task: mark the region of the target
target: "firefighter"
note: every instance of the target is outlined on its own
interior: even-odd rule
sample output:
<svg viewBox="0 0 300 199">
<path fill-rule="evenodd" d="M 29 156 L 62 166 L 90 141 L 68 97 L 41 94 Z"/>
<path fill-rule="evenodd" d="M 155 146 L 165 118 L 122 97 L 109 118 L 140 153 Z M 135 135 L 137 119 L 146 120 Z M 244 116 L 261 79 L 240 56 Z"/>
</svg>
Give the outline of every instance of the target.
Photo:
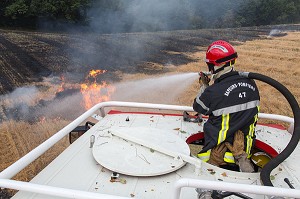
<svg viewBox="0 0 300 199">
<path fill-rule="evenodd" d="M 253 167 L 249 159 L 251 156 L 251 150 L 255 140 L 255 128 L 258 116 L 260 100 L 259 91 L 254 81 L 245 77 L 240 76 L 238 72 L 234 70 L 234 65 L 238 56 L 232 45 L 227 42 L 222 40 L 218 40 L 209 45 L 206 54 L 206 62 L 209 71 L 212 75 L 210 78 L 201 71 L 199 82 L 201 86 L 199 92 L 194 101 L 193 106 L 194 111 L 208 116 L 208 120 L 204 123 L 204 146 L 198 154 L 200 159 L 216 166 L 232 164 L 237 164 L 241 172 L 254 172 Z M 210 81 L 213 81 L 213 84 L 209 85 Z"/>
</svg>

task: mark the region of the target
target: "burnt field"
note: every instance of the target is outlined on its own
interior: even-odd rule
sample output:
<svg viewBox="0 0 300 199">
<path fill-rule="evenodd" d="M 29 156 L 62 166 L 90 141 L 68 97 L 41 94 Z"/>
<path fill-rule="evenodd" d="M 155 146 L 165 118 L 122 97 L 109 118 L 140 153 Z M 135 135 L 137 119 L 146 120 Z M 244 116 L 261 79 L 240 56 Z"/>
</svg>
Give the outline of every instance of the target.
<svg viewBox="0 0 300 199">
<path fill-rule="evenodd" d="M 12 119 L 18 121 L 26 121 L 30 123 L 41 121 L 44 117 L 72 119 L 77 115 L 87 109 L 86 104 L 95 102 L 86 101 L 86 95 L 81 92 L 83 83 L 95 81 L 98 85 L 96 91 L 91 83 L 89 89 L 97 93 L 104 95 L 110 94 L 110 83 L 114 84 L 120 82 L 123 74 L 134 74 L 159 75 L 176 70 L 176 67 L 192 64 L 197 65 L 203 62 L 203 56 L 198 56 L 198 52 L 205 51 L 207 46 L 214 40 L 221 39 L 229 41 L 238 48 L 240 44 L 250 41 L 265 39 L 269 36 L 283 37 L 290 31 L 300 31 L 300 24 L 290 25 L 255 27 L 232 29 L 188 30 L 164 32 L 144 33 L 103 34 L 81 33 L 53 33 L 4 30 L 0 30 L 0 63 L 1 67 L 0 82 L 0 122 Z M 242 53 L 251 55 L 252 60 L 262 59 L 263 61 L 269 59 L 274 60 L 274 56 L 267 52 L 264 60 L 261 54 L 253 54 L 259 47 L 253 51 Z M 100 76 L 94 77 L 88 77 L 90 70 L 105 70 L 106 72 Z M 68 106 L 72 104 L 78 104 L 84 102 L 78 106 Z M 97 100 L 101 101 L 100 96 L 94 96 Z M 270 50 L 275 47 L 269 46 Z"/>
<path fill-rule="evenodd" d="M 186 55 L 186 53 L 199 51 L 199 47 L 205 47 L 214 40 L 219 39 L 231 41 L 244 41 L 257 39 L 261 36 L 269 36 L 271 29 L 296 30 L 300 30 L 300 25 L 292 25 L 288 26 L 277 26 L 255 27 L 235 29 L 224 29 L 181 31 L 146 33 L 130 33 L 105 35 L 81 33 L 72 34 L 37 32 L 30 32 L 6 30 L 0 30 L 0 63 L 1 67 L 0 82 L 0 94 L 8 93 L 17 87 L 23 86 L 33 82 L 37 82 L 42 81 L 44 77 L 64 75 L 69 82 L 82 82 L 89 70 L 96 69 L 108 70 L 105 77 L 107 80 L 116 81 L 120 80 L 117 72 L 126 73 L 142 73 L 151 74 L 169 72 L 168 67 L 157 67 L 157 64 L 164 66 L 171 64 L 175 66 L 197 61 Z"/>
</svg>

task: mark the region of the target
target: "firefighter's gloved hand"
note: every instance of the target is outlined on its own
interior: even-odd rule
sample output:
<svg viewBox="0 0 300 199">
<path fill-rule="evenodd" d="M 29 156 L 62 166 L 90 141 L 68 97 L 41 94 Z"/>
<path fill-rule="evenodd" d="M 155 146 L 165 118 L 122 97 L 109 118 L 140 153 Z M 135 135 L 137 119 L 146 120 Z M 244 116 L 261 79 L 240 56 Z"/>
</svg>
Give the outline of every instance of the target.
<svg viewBox="0 0 300 199">
<path fill-rule="evenodd" d="M 200 75 L 199 80 L 199 84 L 202 85 L 208 86 L 210 81 L 210 79 L 205 73 L 201 72 L 199 72 L 199 77 Z"/>
<path fill-rule="evenodd" d="M 235 133 L 234 138 L 233 145 L 227 142 L 225 144 L 227 147 L 232 153 L 236 161 L 237 165 L 239 165 L 241 171 L 244 172 L 253 172 L 254 170 L 253 166 L 250 161 L 247 157 L 248 156 L 246 152 L 244 150 L 244 136 L 243 132 L 239 130 Z"/>
<path fill-rule="evenodd" d="M 241 154 L 245 153 L 244 148 L 244 136 L 243 132 L 239 130 L 235 133 L 234 138 L 233 145 L 232 145 L 228 142 L 225 143 L 225 144 L 227 147 L 232 153 L 234 157 L 237 156 L 241 155 Z"/>
<path fill-rule="evenodd" d="M 200 75 L 199 79 L 200 89 L 196 98 L 199 98 L 205 90 L 209 85 L 210 78 L 205 74 L 203 72 L 199 72 L 199 77 Z"/>
<path fill-rule="evenodd" d="M 241 171 L 244 172 L 250 172 L 248 173 L 254 172 L 254 168 L 252 164 L 251 163 L 250 159 L 247 158 L 247 156 L 248 156 L 246 152 L 243 152 L 243 153 L 237 156 L 235 156 L 235 158 L 237 165 L 239 165 Z"/>
<path fill-rule="evenodd" d="M 226 143 L 220 143 L 222 144 L 218 145 L 211 150 L 210 159 L 209 157 L 208 163 L 212 164 L 216 166 L 224 165 L 227 163 L 224 161 L 224 157 L 226 150 L 227 152 L 227 148 L 225 144 Z"/>
</svg>

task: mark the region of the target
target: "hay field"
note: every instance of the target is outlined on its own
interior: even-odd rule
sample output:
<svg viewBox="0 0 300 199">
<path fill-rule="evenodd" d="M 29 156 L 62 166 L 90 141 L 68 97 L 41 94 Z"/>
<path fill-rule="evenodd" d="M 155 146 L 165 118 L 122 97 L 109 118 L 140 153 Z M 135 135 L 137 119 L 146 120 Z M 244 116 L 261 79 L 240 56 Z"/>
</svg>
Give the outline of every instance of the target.
<svg viewBox="0 0 300 199">
<path fill-rule="evenodd" d="M 295 97 L 298 102 L 300 101 L 300 89 L 299 91 L 300 83 L 299 79 L 300 71 L 300 32 L 289 32 L 286 36 L 280 37 L 264 37 L 256 40 L 243 42 L 235 41 L 231 41 L 232 45 L 236 44 L 235 48 L 239 56 L 235 65 L 235 69 L 239 71 L 256 72 L 270 77 L 276 80 L 288 88 Z M 278 114 L 292 116 L 291 110 L 284 97 L 276 90 L 272 87 L 260 81 L 256 81 L 260 90 L 261 100 L 261 112 Z M 200 51 L 198 52 L 190 55 L 190 56 L 199 58 L 199 62 L 187 64 L 181 67 L 176 71 L 180 72 L 195 71 L 202 70 L 207 71 L 206 64 L 202 61 L 205 56 L 205 51 Z M 181 98 L 180 103 L 186 105 L 191 105 L 195 96 L 199 88 L 197 81 L 195 84 Z"/>
<path fill-rule="evenodd" d="M 299 103 L 300 99 L 300 82 L 298 81 L 300 73 L 300 31 L 295 32 L 288 32 L 285 36 L 275 37 L 270 37 L 263 35 L 258 39 L 243 42 L 236 40 L 229 40 L 238 53 L 238 58 L 234 68 L 238 71 L 242 71 L 259 73 L 270 77 L 287 87 Z M 274 88 L 267 84 L 260 81 L 256 81 L 260 91 L 261 99 L 261 112 L 285 115 L 292 117 L 292 111 L 284 97 Z M 208 70 L 204 60 L 206 47 L 199 46 L 197 52 L 190 52 L 184 53 L 184 56 L 197 61 L 181 65 L 178 67 L 173 67 L 172 73 L 183 73 L 204 71 Z M 199 85 L 196 80 L 182 95 L 177 97 L 175 104 L 191 106 L 196 95 L 199 89 Z M 123 81 L 143 79 L 149 78 L 149 76 L 143 73 L 137 74 L 123 75 Z M 167 74 L 163 74 L 160 76 L 164 76 Z"/>
<path fill-rule="evenodd" d="M 299 83 L 300 65 L 300 32 L 288 32 L 287 35 L 280 37 L 270 37 L 262 36 L 261 38 L 244 42 L 234 40 L 230 41 L 235 47 L 238 53 L 239 57 L 235 66 L 236 70 L 254 72 L 260 73 L 271 77 L 285 85 L 294 95 L 299 103 L 300 97 Z M 7 121 L 1 124 L 0 129 L 0 171 L 1 171 L 34 148 L 36 146 L 65 126 L 69 121 L 48 119 L 32 124 L 24 122 Z M 264 83 L 258 82 L 261 96 L 261 112 L 279 114 L 292 116 L 291 110 L 287 104 L 285 99 L 274 89 Z M 28 181 L 63 150 L 69 144 L 66 137 L 40 158 L 30 165 L 23 171 L 18 174 L 14 179 Z M 185 57 L 191 57 L 191 59 L 196 61 L 174 67 L 171 72 L 173 73 L 206 71 L 207 69 L 205 63 L 202 61 L 205 55 L 206 48 L 199 46 L 199 51 L 183 53 Z M 173 103 L 183 105 L 191 105 L 199 89 L 199 83 L 195 82 L 184 94 L 178 97 L 178 101 Z M 137 74 L 122 74 L 123 81 L 127 81 L 133 79 L 137 79 L 150 78 L 142 72 Z"/>
</svg>

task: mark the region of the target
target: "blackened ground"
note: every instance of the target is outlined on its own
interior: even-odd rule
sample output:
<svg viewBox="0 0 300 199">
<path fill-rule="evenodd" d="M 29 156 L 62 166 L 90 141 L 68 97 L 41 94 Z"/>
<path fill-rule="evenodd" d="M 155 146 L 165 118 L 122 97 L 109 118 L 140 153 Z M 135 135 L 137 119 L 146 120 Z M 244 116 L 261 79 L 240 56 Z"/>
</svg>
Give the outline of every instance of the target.
<svg viewBox="0 0 300 199">
<path fill-rule="evenodd" d="M 4 189 L 0 189 L 0 199 L 8 199 L 12 197 L 12 195 Z"/>
<path fill-rule="evenodd" d="M 8 93 L 14 89 L 28 83 L 41 81 L 43 77 L 51 75 L 59 76 L 61 74 L 65 74 L 69 81 L 79 82 L 84 80 L 89 70 L 94 69 L 105 69 L 111 72 L 117 71 L 129 73 L 135 73 L 140 72 L 150 74 L 168 72 L 168 67 L 151 67 L 155 64 L 160 64 L 164 65 L 171 64 L 176 66 L 194 61 L 184 53 L 199 51 L 199 47 L 205 47 L 214 40 L 221 39 L 231 41 L 245 41 L 259 38 L 262 35 L 268 35 L 272 29 L 295 30 L 300 30 L 300 25 L 283 25 L 281 26 L 270 26 L 233 29 L 189 30 L 165 32 L 145 33 L 131 33 L 102 35 L 89 33 L 72 33 L 68 34 L 56 33 L 34 32 L 0 30 L 0 94 Z M 112 73 L 107 73 L 108 79 L 112 81 L 119 81 L 118 77 Z"/>
</svg>

